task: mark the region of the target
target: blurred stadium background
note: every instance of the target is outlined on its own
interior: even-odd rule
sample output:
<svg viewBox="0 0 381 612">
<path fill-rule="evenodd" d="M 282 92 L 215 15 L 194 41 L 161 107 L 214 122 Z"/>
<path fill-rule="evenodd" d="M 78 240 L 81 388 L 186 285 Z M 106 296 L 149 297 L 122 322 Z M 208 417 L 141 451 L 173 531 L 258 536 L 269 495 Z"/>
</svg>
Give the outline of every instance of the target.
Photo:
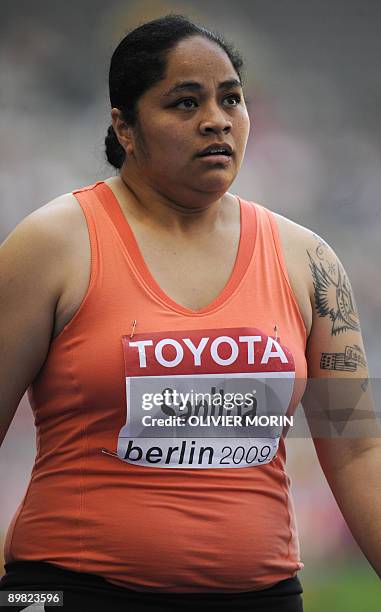
<svg viewBox="0 0 381 612">
<path fill-rule="evenodd" d="M 57 196 L 114 174 L 104 160 L 103 143 L 109 120 L 107 73 L 112 50 L 129 27 L 171 11 L 185 14 L 212 28 L 218 29 L 242 51 L 246 60 L 246 95 L 253 125 L 244 165 L 231 191 L 256 201 L 316 231 L 334 247 L 350 275 L 357 299 L 372 378 L 380 377 L 381 363 L 379 317 L 381 293 L 376 271 L 381 269 L 380 239 L 381 219 L 380 199 L 381 187 L 381 4 L 375 0 L 236 0 L 182 1 L 140 0 L 79 0 L 75 4 L 40 0 L 14 2 L 2 0 L 0 27 L 0 132 L 1 180 L 0 237 L 1 241 L 26 214 Z M 371 612 L 381 609 L 380 581 L 364 559 L 344 523 L 318 465 L 311 440 L 288 440 L 289 460 L 305 570 L 301 571 L 306 611 Z M 26 489 L 35 453 L 33 419 L 24 397 L 0 453 L 2 500 L 0 514 L 0 538 L 2 543 L 8 524 Z"/>
</svg>

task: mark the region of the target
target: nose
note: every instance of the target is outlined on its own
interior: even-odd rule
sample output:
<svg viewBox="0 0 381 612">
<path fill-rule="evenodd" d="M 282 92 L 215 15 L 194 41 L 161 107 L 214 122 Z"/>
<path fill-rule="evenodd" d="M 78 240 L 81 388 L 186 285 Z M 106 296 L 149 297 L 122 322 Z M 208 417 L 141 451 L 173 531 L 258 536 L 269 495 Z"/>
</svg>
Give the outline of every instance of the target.
<svg viewBox="0 0 381 612">
<path fill-rule="evenodd" d="M 227 134 L 231 131 L 232 127 L 232 123 L 220 109 L 216 109 L 213 111 L 211 110 L 209 114 L 201 121 L 199 127 L 201 134 L 206 135 L 210 133 L 221 133 Z"/>
</svg>

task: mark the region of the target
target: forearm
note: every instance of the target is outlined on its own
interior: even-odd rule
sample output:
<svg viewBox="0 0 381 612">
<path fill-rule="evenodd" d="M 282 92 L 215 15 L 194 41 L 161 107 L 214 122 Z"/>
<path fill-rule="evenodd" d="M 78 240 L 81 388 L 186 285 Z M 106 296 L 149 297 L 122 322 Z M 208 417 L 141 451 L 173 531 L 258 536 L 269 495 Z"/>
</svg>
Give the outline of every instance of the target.
<svg viewBox="0 0 381 612">
<path fill-rule="evenodd" d="M 325 475 L 346 522 L 359 546 L 381 579 L 381 451 L 379 447 L 374 447 L 354 457 L 339 469 L 333 469 L 321 462 Z"/>
</svg>

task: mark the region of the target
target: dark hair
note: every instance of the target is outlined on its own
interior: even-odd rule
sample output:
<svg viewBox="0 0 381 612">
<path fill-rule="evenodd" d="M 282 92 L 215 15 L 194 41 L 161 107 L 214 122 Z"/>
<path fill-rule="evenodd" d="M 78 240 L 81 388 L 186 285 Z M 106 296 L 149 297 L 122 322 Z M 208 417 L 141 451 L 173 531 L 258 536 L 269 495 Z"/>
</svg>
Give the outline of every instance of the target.
<svg viewBox="0 0 381 612">
<path fill-rule="evenodd" d="M 128 33 L 117 46 L 112 56 L 109 74 L 109 91 L 111 106 L 119 108 L 125 121 L 132 126 L 136 123 L 137 116 L 136 109 L 138 100 L 147 90 L 164 77 L 166 66 L 166 54 L 180 42 L 186 38 L 198 35 L 208 39 L 220 46 L 228 56 L 241 81 L 243 61 L 239 53 L 217 33 L 197 25 L 182 15 L 170 14 L 163 17 L 147 22 Z M 107 161 L 116 168 L 121 168 L 125 158 L 125 151 L 118 141 L 115 131 L 110 124 L 105 140 Z"/>
</svg>

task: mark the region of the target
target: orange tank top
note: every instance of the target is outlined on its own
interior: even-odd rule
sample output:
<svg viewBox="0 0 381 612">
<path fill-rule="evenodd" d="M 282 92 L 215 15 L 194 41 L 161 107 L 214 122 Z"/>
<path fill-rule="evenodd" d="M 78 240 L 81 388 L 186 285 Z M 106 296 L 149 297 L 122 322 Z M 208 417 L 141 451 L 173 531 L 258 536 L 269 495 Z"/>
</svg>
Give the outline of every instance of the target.
<svg viewBox="0 0 381 612">
<path fill-rule="evenodd" d="M 289 478 L 285 470 L 285 447 L 280 422 L 293 414 L 304 388 L 295 381 L 306 378 L 306 331 L 287 276 L 275 218 L 265 207 L 240 199 L 241 235 L 234 269 L 223 291 L 206 307 L 195 312 L 176 303 L 163 292 L 147 269 L 133 234 L 110 187 L 102 181 L 74 192 L 86 218 L 91 246 L 91 272 L 88 290 L 76 314 L 52 342 L 46 361 L 28 391 L 36 425 L 37 453 L 28 488 L 7 532 L 4 561 L 28 560 L 45 561 L 66 569 L 100 575 L 112 583 L 140 591 L 175 592 L 235 592 L 261 589 L 293 576 L 301 567 Z"/>
</svg>

